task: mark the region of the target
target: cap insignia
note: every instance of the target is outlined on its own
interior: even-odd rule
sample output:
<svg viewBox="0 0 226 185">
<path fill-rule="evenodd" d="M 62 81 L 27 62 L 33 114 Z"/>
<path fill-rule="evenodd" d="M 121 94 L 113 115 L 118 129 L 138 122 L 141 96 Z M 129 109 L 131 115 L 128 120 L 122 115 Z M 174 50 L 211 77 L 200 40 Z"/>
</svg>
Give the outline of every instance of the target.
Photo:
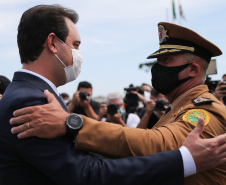
<svg viewBox="0 0 226 185">
<path fill-rule="evenodd" d="M 190 109 L 192 110 L 187 111 L 183 117 L 183 120 L 195 126 L 197 126 L 198 121 L 198 117 L 199 119 L 200 117 L 204 119 L 205 126 L 206 125 L 208 124 L 210 120 L 210 116 L 208 112 L 202 109 Z"/>
<path fill-rule="evenodd" d="M 169 30 L 167 30 L 161 25 L 158 26 L 159 40 L 160 44 L 165 41 L 167 40 L 165 39 L 170 37 L 167 35 L 167 31 Z"/>
<path fill-rule="evenodd" d="M 193 98 L 192 103 L 197 106 L 198 105 L 207 104 L 211 104 L 213 101 L 214 103 L 214 101 L 207 98 L 202 97 L 198 97 L 194 99 Z"/>
</svg>

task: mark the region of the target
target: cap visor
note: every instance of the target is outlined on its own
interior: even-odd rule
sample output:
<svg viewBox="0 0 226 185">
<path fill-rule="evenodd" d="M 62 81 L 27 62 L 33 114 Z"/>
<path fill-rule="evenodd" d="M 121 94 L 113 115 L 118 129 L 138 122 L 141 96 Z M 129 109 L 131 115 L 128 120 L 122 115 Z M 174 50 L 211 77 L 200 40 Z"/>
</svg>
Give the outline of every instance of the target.
<svg viewBox="0 0 226 185">
<path fill-rule="evenodd" d="M 184 53 L 188 53 L 190 52 L 186 50 L 176 49 L 160 49 L 158 50 L 150 55 L 150 56 L 147 57 L 147 59 L 153 58 L 157 58 L 157 57 L 169 54 Z"/>
</svg>

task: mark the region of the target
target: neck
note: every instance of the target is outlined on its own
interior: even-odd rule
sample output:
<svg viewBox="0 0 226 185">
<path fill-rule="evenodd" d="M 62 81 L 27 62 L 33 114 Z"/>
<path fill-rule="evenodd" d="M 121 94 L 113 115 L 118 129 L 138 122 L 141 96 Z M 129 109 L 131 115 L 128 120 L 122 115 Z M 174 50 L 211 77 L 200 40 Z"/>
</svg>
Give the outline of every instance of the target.
<svg viewBox="0 0 226 185">
<path fill-rule="evenodd" d="M 191 79 L 186 82 L 182 84 L 172 91 L 166 95 L 167 98 L 170 104 L 172 104 L 175 100 L 178 97 L 189 90 L 190 89 L 199 85 L 203 84 L 200 80 L 196 81 L 195 79 Z"/>
<path fill-rule="evenodd" d="M 23 64 L 22 68 L 36 73 L 46 78 L 52 82 L 57 88 L 59 85 L 52 74 L 53 74 L 51 69 L 52 69 L 50 65 L 50 63 L 46 62 L 45 61 L 47 60 L 43 60 L 39 61 L 41 60 L 39 59 L 36 60 L 32 62 L 29 62 L 25 64 Z"/>
</svg>

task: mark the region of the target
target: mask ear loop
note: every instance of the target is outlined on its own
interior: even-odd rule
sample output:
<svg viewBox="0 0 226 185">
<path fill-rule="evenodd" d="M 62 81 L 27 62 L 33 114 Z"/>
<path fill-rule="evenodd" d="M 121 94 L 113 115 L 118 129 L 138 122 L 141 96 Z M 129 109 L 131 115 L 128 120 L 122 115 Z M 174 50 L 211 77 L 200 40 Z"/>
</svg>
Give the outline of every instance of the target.
<svg viewBox="0 0 226 185">
<path fill-rule="evenodd" d="M 58 37 L 56 36 L 57 39 L 67 47 L 72 51 L 72 49 L 66 44 Z M 57 58 L 62 64 L 66 69 L 66 66 L 59 57 L 55 54 L 54 54 Z"/>
<path fill-rule="evenodd" d="M 57 58 L 62 64 L 66 69 L 66 66 L 58 56 L 54 53 L 54 54 Z"/>
<path fill-rule="evenodd" d="M 56 36 L 57 39 L 66 46 L 71 50 L 72 50 L 68 45 Z"/>
</svg>

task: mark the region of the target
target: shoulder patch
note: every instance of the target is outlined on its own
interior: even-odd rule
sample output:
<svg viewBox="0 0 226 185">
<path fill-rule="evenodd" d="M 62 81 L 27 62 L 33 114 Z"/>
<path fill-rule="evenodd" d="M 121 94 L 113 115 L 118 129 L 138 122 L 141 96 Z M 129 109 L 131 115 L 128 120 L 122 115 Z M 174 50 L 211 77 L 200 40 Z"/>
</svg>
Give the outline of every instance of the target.
<svg viewBox="0 0 226 185">
<path fill-rule="evenodd" d="M 210 117 L 209 113 L 203 109 L 192 109 L 188 111 L 187 111 L 183 117 L 183 120 L 195 126 L 197 126 L 199 116 L 200 118 L 201 116 L 204 120 L 205 125 L 207 125 L 209 123 Z"/>
<path fill-rule="evenodd" d="M 212 104 L 213 101 L 214 103 L 214 101 L 207 98 L 202 97 L 198 97 L 193 99 L 192 98 L 192 103 L 195 105 L 209 104 Z"/>
</svg>

